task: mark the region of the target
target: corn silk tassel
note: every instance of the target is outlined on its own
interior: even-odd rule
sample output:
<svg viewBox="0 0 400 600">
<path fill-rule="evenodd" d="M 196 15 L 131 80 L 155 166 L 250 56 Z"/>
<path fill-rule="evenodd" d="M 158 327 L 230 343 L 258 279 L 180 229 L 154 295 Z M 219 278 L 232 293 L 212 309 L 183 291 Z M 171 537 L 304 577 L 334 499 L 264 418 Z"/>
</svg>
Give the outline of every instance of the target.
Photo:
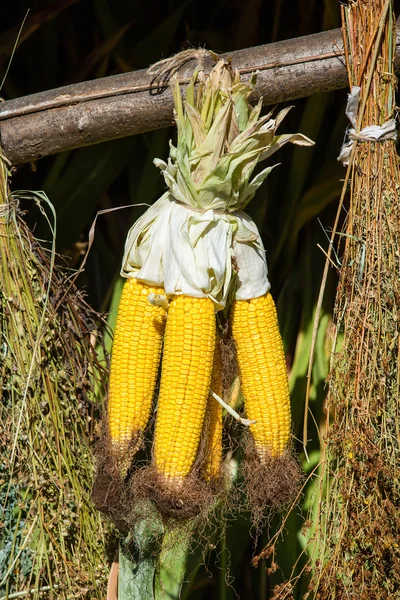
<svg viewBox="0 0 400 600">
<path fill-rule="evenodd" d="M 185 481 L 197 472 L 207 483 L 219 475 L 222 458 L 222 411 L 210 389 L 218 396 L 221 392 L 218 360 L 215 353 L 216 314 L 219 310 L 231 315 L 246 408 L 249 418 L 258 421 L 250 427 L 260 459 L 283 454 L 290 436 L 290 407 L 284 355 L 272 299 L 264 247 L 255 222 L 243 211 L 274 166 L 268 166 L 252 177 L 255 167 L 288 142 L 307 146 L 313 143 L 301 134 L 276 135 L 276 130 L 290 108 L 283 109 L 274 119 L 271 113 L 260 117 L 262 102 L 253 107 L 247 101 L 255 83 L 255 75 L 245 84 L 226 60 L 219 60 L 209 76 L 197 71 L 187 87 L 184 100 L 176 76 L 171 80 L 178 133 L 177 145 L 170 144 L 170 155 L 167 163 L 157 158 L 154 162 L 161 170 L 168 188 L 164 195 L 141 216 L 128 233 L 121 274 L 149 291 L 147 311 L 143 303 L 122 308 L 118 323 L 112 360 L 109 412 L 109 430 L 115 446 L 127 443 L 146 427 L 150 412 L 161 342 L 160 311 L 168 309 L 151 467 L 157 474 L 157 481 L 169 488 L 180 490 Z M 197 469 L 199 446 L 206 457 Z M 200 445 L 202 431 L 208 432 L 208 441 Z"/>
</svg>

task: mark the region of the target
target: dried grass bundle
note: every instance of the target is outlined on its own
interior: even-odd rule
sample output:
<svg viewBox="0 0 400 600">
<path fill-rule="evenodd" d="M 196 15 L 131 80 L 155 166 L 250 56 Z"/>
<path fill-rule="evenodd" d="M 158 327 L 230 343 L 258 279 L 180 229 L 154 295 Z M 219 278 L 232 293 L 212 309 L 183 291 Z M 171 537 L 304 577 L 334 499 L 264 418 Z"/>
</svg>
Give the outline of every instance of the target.
<svg viewBox="0 0 400 600">
<path fill-rule="evenodd" d="M 335 309 L 335 332 L 336 348 L 332 359 L 327 406 L 327 429 L 323 479 L 321 483 L 321 501 L 316 534 L 319 555 L 314 580 L 306 597 L 325 599 L 369 600 L 394 598 L 400 581 L 399 515 L 400 497 L 399 377 L 400 255 L 400 169 L 395 143 L 392 139 L 375 142 L 358 140 L 358 134 L 367 125 L 381 126 L 394 117 L 396 79 L 394 75 L 395 25 L 391 2 L 386 0 L 369 0 L 368 2 L 352 1 L 342 9 L 347 68 L 351 88 L 361 86 L 354 143 L 349 164 L 350 204 L 337 254 L 342 257 Z"/>
<path fill-rule="evenodd" d="M 84 598 L 105 598 L 106 576 L 104 534 L 101 518 L 92 505 L 90 495 L 93 465 L 90 447 L 95 413 L 94 403 L 94 386 L 101 386 L 101 371 L 89 337 L 100 323 L 98 317 L 89 309 L 81 295 L 54 263 L 54 240 L 51 254 L 38 243 L 21 217 L 17 202 L 21 194 L 10 194 L 8 186 L 8 167 L 5 157 L 0 156 L 0 309 L 1 354 L 0 373 L 0 451 L 2 458 L 0 465 L 0 599 L 8 599 L 20 597 L 57 599 Z M 44 215 L 46 198 L 42 192 L 30 195 L 37 203 Z"/>
</svg>

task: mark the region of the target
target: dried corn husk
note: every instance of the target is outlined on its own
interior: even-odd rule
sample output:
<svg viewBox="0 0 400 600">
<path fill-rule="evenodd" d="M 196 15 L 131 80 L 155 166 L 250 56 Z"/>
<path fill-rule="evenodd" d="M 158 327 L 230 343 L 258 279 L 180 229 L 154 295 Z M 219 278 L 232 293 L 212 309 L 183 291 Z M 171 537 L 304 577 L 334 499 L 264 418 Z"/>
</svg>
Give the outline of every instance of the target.
<svg viewBox="0 0 400 600">
<path fill-rule="evenodd" d="M 220 60 L 206 80 L 196 72 L 182 101 L 178 80 L 172 83 L 178 132 L 177 147 L 170 143 L 170 155 L 167 163 L 159 159 L 153 161 L 162 171 L 168 190 L 139 220 L 128 233 L 121 274 L 126 277 L 136 277 L 150 284 L 164 287 L 167 296 L 179 294 L 211 298 L 217 311 L 224 308 L 230 296 L 243 300 L 260 296 L 269 290 L 268 271 L 263 244 L 256 225 L 243 210 L 274 166 L 267 167 L 252 178 L 255 167 L 288 142 L 303 145 L 312 145 L 312 141 L 300 134 L 276 135 L 276 130 L 290 108 L 280 111 L 275 119 L 269 114 L 260 118 L 261 101 L 253 109 L 247 100 L 255 81 L 254 77 L 248 85 L 240 81 L 238 73 L 234 73 L 228 61 Z"/>
</svg>

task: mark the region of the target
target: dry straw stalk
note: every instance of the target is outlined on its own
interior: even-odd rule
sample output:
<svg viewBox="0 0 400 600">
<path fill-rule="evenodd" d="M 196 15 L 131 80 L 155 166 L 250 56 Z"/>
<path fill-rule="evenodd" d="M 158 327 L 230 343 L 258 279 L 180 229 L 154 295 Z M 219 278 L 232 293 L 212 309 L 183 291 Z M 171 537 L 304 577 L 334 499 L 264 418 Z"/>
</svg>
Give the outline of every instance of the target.
<svg viewBox="0 0 400 600">
<path fill-rule="evenodd" d="M 1 528 L 0 551 L 0 598 L 28 597 L 33 599 L 44 598 L 63 600 L 74 598 L 86 599 L 104 598 L 106 584 L 104 534 L 101 520 L 90 501 L 92 458 L 89 444 L 94 420 L 94 384 L 100 385 L 100 371 L 90 340 L 90 334 L 99 323 L 75 288 L 66 284 L 64 274 L 55 266 L 54 245 L 51 253 L 39 245 L 22 218 L 16 194 L 10 195 L 8 184 L 8 162 L 0 155 L 0 320 L 1 350 L 0 375 L 0 518 Z M 35 200 L 43 213 L 47 199 L 43 193 L 24 193 L 17 196 Z"/>
<path fill-rule="evenodd" d="M 319 554 L 314 581 L 307 596 L 322 599 L 394 599 L 400 578 L 399 523 L 400 482 L 399 477 L 400 440 L 398 425 L 399 403 L 399 364 L 400 246 L 399 163 L 394 140 L 377 142 L 355 141 L 349 166 L 350 204 L 345 216 L 344 233 L 339 235 L 337 253 L 341 258 L 339 284 L 336 297 L 334 338 L 337 342 L 332 360 L 327 403 L 327 431 L 318 525 L 316 533 Z M 346 58 L 350 87 L 362 86 L 355 133 L 370 125 L 381 126 L 395 115 L 394 93 L 397 81 L 394 75 L 395 25 L 391 1 L 371 0 L 367 2 L 349 2 L 342 10 Z"/>
</svg>

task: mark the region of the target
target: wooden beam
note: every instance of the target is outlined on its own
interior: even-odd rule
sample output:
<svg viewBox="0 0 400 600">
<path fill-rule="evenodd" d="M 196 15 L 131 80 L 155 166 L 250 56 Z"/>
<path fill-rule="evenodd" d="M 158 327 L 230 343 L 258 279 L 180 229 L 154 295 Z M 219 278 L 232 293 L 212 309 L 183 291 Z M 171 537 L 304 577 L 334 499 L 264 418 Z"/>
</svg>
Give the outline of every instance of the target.
<svg viewBox="0 0 400 600">
<path fill-rule="evenodd" d="M 160 89 L 145 69 L 72 85 L 6 101 L 0 104 L 0 135 L 2 148 L 13 165 L 33 161 L 47 155 L 168 126 L 173 123 L 173 104 L 169 88 Z M 269 105 L 347 87 L 347 78 L 344 62 L 341 29 L 334 30 L 237 51 L 225 56 L 232 56 L 232 65 L 240 71 L 245 80 L 255 69 L 258 73 L 255 97 L 263 96 L 263 104 Z M 183 84 L 187 82 L 197 63 L 193 60 L 179 70 L 179 77 Z M 397 41 L 396 66 L 400 66 L 400 39 L 398 35 Z M 211 59 L 205 59 L 205 71 L 212 67 Z"/>
</svg>

